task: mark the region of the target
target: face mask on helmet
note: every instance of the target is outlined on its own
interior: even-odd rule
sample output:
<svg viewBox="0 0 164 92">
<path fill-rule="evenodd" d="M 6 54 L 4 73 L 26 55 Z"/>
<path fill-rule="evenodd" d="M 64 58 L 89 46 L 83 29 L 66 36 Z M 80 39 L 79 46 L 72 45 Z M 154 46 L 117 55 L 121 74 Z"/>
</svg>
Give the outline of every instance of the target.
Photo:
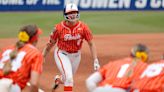
<svg viewBox="0 0 164 92">
<path fill-rule="evenodd" d="M 79 20 L 80 16 L 78 9 L 78 8 L 75 4 L 71 3 L 72 4 L 67 4 L 65 8 L 64 9 L 64 16 L 65 20 L 66 20 L 70 22 L 75 22 L 73 21 Z"/>
</svg>

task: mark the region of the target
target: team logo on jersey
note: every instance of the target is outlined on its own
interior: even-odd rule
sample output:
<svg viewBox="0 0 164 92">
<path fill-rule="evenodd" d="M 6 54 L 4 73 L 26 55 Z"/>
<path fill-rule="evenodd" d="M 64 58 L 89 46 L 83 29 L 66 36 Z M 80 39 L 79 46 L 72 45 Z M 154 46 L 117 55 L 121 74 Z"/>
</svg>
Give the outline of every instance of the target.
<svg viewBox="0 0 164 92">
<path fill-rule="evenodd" d="M 76 29 L 79 31 L 80 31 L 83 29 L 81 28 Z"/>
<path fill-rule="evenodd" d="M 77 35 L 73 36 L 70 34 L 66 34 L 65 33 L 64 38 L 65 41 L 70 40 L 77 40 L 81 38 L 81 35 L 79 34 L 75 34 Z"/>
</svg>

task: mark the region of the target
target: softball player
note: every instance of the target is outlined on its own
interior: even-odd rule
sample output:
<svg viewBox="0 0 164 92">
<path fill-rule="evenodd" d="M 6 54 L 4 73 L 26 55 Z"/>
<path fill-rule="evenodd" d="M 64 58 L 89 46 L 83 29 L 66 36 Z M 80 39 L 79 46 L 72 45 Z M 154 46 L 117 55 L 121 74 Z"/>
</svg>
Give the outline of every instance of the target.
<svg viewBox="0 0 164 92">
<path fill-rule="evenodd" d="M 0 88 L 1 92 L 21 92 L 21 91 L 26 85 L 26 83 L 30 81 L 31 85 L 31 89 L 30 92 L 38 92 L 38 87 L 39 77 L 42 72 L 42 67 L 43 57 L 41 52 L 35 47 L 37 43 L 39 34 L 41 33 L 41 31 L 37 26 L 33 25 L 26 25 L 20 29 L 18 36 L 19 40 L 15 45 L 7 47 L 8 48 L 3 49 L 3 50 L 0 56 Z"/>
<path fill-rule="evenodd" d="M 45 48 L 43 51 L 43 55 L 45 58 L 47 54 L 54 45 L 57 44 L 57 46 L 54 52 L 54 56 L 56 64 L 62 75 L 62 79 L 61 77 L 57 75 L 55 79 L 55 80 L 60 79 L 64 84 L 64 91 L 67 92 L 72 92 L 73 82 L 73 73 L 74 75 L 77 70 L 81 59 L 81 54 L 80 50 L 82 46 L 83 40 L 84 38 L 88 43 L 93 58 L 94 64 L 94 69 L 96 70 L 100 67 L 96 52 L 95 46 L 93 40 L 92 34 L 90 29 L 89 29 L 87 25 L 80 21 L 79 20 L 80 16 L 79 11 L 76 5 L 72 3 L 68 4 L 67 4 L 64 9 L 64 16 L 65 20 L 55 26 L 53 31 L 50 36 L 50 39 Z M 54 88 L 55 90 L 59 83 L 55 82 L 55 84 Z"/>
<path fill-rule="evenodd" d="M 164 60 L 161 60 L 159 61 L 148 65 L 146 69 L 138 76 L 138 80 L 137 78 L 133 83 L 131 87 L 132 88 L 132 92 L 164 92 Z"/>
<path fill-rule="evenodd" d="M 133 57 L 129 57 L 122 59 L 120 59 L 115 61 L 111 61 L 106 65 L 101 68 L 98 72 L 96 72 L 89 77 L 86 81 L 86 85 L 89 91 L 90 92 L 127 92 L 129 89 L 130 85 L 132 81 L 137 75 L 141 73 L 144 68 L 145 68 L 147 64 L 145 63 L 144 62 L 147 61 L 148 56 L 148 52 L 147 47 L 141 44 L 137 44 L 134 48 L 133 47 L 131 52 L 132 54 L 131 56 Z M 141 62 L 142 60 L 143 62 Z"/>
</svg>

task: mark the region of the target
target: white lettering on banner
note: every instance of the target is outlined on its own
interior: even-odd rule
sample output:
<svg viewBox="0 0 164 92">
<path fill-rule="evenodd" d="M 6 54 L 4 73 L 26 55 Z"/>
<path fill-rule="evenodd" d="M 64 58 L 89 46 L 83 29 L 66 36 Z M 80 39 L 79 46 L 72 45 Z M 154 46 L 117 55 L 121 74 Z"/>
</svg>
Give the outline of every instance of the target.
<svg viewBox="0 0 164 92">
<path fill-rule="evenodd" d="M 108 4 L 108 0 L 93 0 L 92 7 L 93 8 L 106 8 Z"/>
<path fill-rule="evenodd" d="M 147 0 L 136 0 L 135 4 L 136 8 L 145 8 L 147 4 Z"/>
<path fill-rule="evenodd" d="M 59 5 L 60 4 L 60 0 L 43 0 L 42 3 L 44 5 Z"/>
<path fill-rule="evenodd" d="M 162 71 L 164 67 L 164 64 L 153 64 L 149 65 L 140 77 L 140 78 L 147 77 L 153 77 L 159 75 Z"/>
<path fill-rule="evenodd" d="M 91 6 L 92 1 L 90 0 L 81 0 L 80 5 L 82 8 L 90 8 Z"/>
<path fill-rule="evenodd" d="M 63 0 L 66 2 L 63 4 L 67 5 L 65 4 L 72 3 L 72 2 L 75 3 L 77 6 L 79 2 L 79 0 Z"/>
<path fill-rule="evenodd" d="M 162 3 L 161 0 L 151 0 L 150 5 L 152 8 L 159 8 L 160 7 Z"/>
<path fill-rule="evenodd" d="M 118 6 L 118 0 L 109 0 L 109 8 L 117 8 Z"/>
<path fill-rule="evenodd" d="M 126 8 L 130 8 L 131 0 L 119 0 L 118 5 L 119 8 L 124 8 L 122 7 Z"/>
<path fill-rule="evenodd" d="M 26 4 L 29 5 L 36 5 L 38 1 L 39 0 L 26 0 Z"/>
<path fill-rule="evenodd" d="M 92 4 L 92 8 L 109 8 L 107 7 L 112 8 L 130 8 L 131 0 L 93 0 Z"/>
<path fill-rule="evenodd" d="M 147 7 L 147 5 L 151 7 L 152 8 L 159 8 L 164 7 L 164 0 L 148 0 L 150 1 L 146 0 L 65 0 L 64 4 L 65 3 L 66 4 L 72 2 L 78 5 L 80 5 L 78 6 L 85 9 L 90 8 L 94 8 L 92 9 L 96 8 L 94 9 L 99 8 L 108 8 L 115 9 L 119 8 L 119 9 L 123 8 L 127 8 L 127 9 L 131 7 L 131 5 L 133 5 L 132 3 L 134 3 L 134 8 L 135 7 L 139 9 L 142 9 Z M 42 1 L 46 1 L 48 0 L 44 0 Z"/>
<path fill-rule="evenodd" d="M 24 4 L 23 0 L 0 0 L 0 5 L 23 5 Z"/>
</svg>

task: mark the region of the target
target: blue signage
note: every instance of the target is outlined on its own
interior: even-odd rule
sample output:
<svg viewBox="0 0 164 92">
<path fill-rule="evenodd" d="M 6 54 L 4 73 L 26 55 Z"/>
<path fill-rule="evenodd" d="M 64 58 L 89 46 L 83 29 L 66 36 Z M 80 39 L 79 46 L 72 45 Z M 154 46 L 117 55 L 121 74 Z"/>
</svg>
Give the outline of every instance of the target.
<svg viewBox="0 0 164 92">
<path fill-rule="evenodd" d="M 0 11 L 45 11 L 49 10 L 52 11 L 59 10 L 63 10 L 63 8 L 66 3 L 73 2 L 77 4 L 80 10 L 164 10 L 164 0 L 0 0 Z"/>
<path fill-rule="evenodd" d="M 65 0 L 0 0 L 0 11 L 36 11 L 51 10 L 59 10 L 63 9 L 64 1 Z"/>
</svg>

